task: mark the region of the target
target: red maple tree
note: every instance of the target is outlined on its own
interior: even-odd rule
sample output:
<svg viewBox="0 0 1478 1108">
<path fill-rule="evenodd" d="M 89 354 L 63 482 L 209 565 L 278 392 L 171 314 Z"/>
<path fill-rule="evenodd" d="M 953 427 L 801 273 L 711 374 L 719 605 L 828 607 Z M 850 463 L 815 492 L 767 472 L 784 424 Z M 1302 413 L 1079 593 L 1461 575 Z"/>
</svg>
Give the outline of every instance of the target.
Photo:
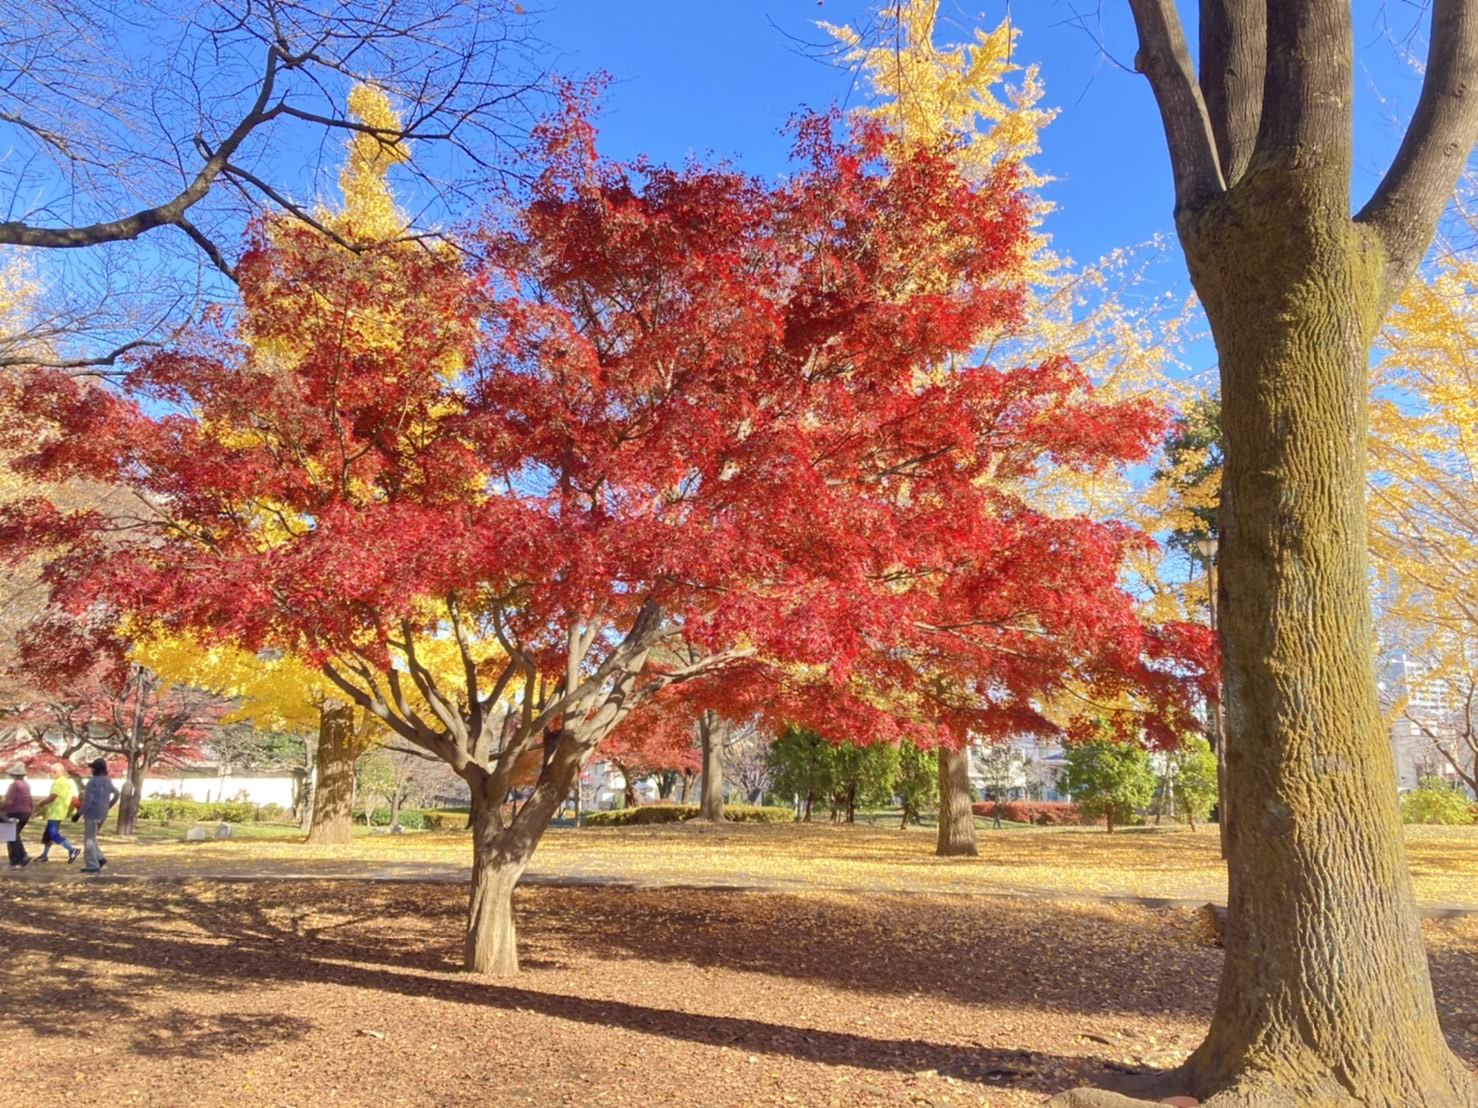
<svg viewBox="0 0 1478 1108">
<path fill-rule="evenodd" d="M 16 667 L 32 695 L 6 718 L 15 738 L 2 754 L 21 758 L 28 766 L 46 768 L 58 760 L 71 771 L 101 755 L 122 781 L 116 829 L 121 835 L 134 832 L 145 777 L 157 766 L 183 766 L 202 759 L 204 745 L 233 706 L 230 701 L 207 692 L 163 680 L 146 667 L 127 661 L 127 642 L 107 627 L 51 613 L 21 634 Z"/>
<path fill-rule="evenodd" d="M 940 738 L 968 713 L 938 694 L 933 711 L 897 711 L 886 693 L 927 696 L 942 677 L 942 644 L 968 626 L 996 625 L 992 658 L 1008 658 L 1011 640 L 1052 633 L 1051 611 L 1088 633 L 1128 534 L 1033 513 L 998 488 L 1042 459 L 1093 466 L 1138 456 L 1162 422 L 1147 406 L 1094 404 L 1064 363 L 1007 371 L 968 362 L 976 336 L 1015 319 L 1028 213 L 1009 166 L 981 180 L 962 180 L 945 151 L 897 150 L 881 130 L 813 116 L 797 123 L 796 172 L 772 186 L 724 168 L 613 164 L 596 155 L 591 127 L 574 110 L 540 130 L 545 168 L 513 221 L 484 227 L 461 251 L 396 247 L 348 252 L 292 226 L 261 226 L 241 263 L 242 315 L 134 368 L 124 395 L 49 376 L 30 381 L 21 403 L 54 413 L 60 429 L 27 463 L 48 472 L 129 480 L 158 508 L 158 525 L 122 535 L 99 520 L 34 510 L 10 516 L 10 533 L 67 546 L 51 572 L 60 604 L 145 614 L 168 628 L 305 654 L 400 738 L 445 759 L 471 786 L 475 856 L 464 962 L 469 970 L 507 974 L 518 968 L 510 896 L 544 830 L 599 745 L 635 711 L 683 683 L 723 673 L 725 695 L 784 706 L 810 704 L 819 673 L 851 739 Z M 967 715 L 1002 726 L 1028 711 L 1031 675 L 1000 667 Z M 541 748 L 536 788 L 510 821 L 499 811 L 520 760 Z M 1032 610 L 1037 629 L 1013 624 L 1034 587 L 1054 597 Z"/>
</svg>

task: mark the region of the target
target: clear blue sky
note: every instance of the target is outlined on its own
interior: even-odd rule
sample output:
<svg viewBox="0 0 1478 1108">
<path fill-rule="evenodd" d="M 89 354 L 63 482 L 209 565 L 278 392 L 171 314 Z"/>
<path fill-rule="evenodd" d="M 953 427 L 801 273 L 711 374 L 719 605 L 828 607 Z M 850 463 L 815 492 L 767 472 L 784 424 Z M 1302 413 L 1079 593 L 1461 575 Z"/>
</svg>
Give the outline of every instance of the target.
<svg viewBox="0 0 1478 1108">
<path fill-rule="evenodd" d="M 786 145 L 778 131 L 797 107 L 862 102 L 852 74 L 816 61 L 802 44 L 826 41 L 815 20 L 861 25 L 870 6 L 857 0 L 638 0 L 548 0 L 542 8 L 527 4 L 556 68 L 575 75 L 603 70 L 613 78 L 600 124 L 603 150 L 620 158 L 642 152 L 664 162 L 712 153 L 766 177 L 784 168 Z M 1047 192 L 1058 208 L 1047 224 L 1059 250 L 1085 261 L 1161 234 L 1173 245 L 1170 263 L 1157 269 L 1155 280 L 1164 287 L 1188 288 L 1173 242 L 1171 183 L 1158 117 L 1145 80 L 1125 68 L 1132 64 L 1134 37 L 1126 0 L 1017 0 L 1008 10 L 1020 30 L 1020 59 L 1040 63 L 1047 91 L 1045 103 L 1061 111 L 1045 134 L 1038 168 L 1058 179 Z M 1402 58 L 1402 51 L 1424 53 L 1423 22 L 1417 8 L 1356 0 L 1357 201 L 1371 189 L 1398 142 L 1397 119 L 1407 116 L 1419 90 L 1418 77 Z M 993 27 L 1009 12 L 1001 0 L 976 0 L 976 6 L 941 0 L 939 41 L 966 41 L 976 26 Z M 1206 365 L 1202 350 L 1192 360 Z"/>
</svg>

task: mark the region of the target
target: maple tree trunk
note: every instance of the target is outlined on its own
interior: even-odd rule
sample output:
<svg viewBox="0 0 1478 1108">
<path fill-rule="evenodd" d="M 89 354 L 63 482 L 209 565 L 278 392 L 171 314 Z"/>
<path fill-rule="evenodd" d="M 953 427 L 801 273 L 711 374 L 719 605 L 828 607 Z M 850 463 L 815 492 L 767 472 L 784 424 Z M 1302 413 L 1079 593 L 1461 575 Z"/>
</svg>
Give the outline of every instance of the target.
<svg viewBox="0 0 1478 1108">
<path fill-rule="evenodd" d="M 355 713 L 352 705 L 329 700 L 321 706 L 317 747 L 316 783 L 313 793 L 312 825 L 306 842 L 316 845 L 342 845 L 351 842 L 352 812 L 354 784 L 354 763 L 357 756 Z"/>
<path fill-rule="evenodd" d="M 724 822 L 723 810 L 724 804 L 722 755 L 725 724 L 707 713 L 700 722 L 700 735 L 702 747 L 702 773 L 700 797 L 700 818 L 712 822 Z"/>
<path fill-rule="evenodd" d="M 464 944 L 464 968 L 467 972 L 500 976 L 516 976 L 519 967 L 512 898 L 514 890 L 537 840 L 525 843 L 500 825 L 499 805 L 477 788 L 473 788 L 472 821 L 474 853 L 468 918 Z"/>
<path fill-rule="evenodd" d="M 936 856 L 974 856 L 978 854 L 970 796 L 968 748 L 957 750 L 941 745 L 938 750 L 939 800 L 939 817 Z"/>
<path fill-rule="evenodd" d="M 472 783 L 472 823 L 474 850 L 468 917 L 464 943 L 464 968 L 467 972 L 502 977 L 517 975 L 519 967 L 513 905 L 513 892 L 539 842 L 583 768 L 582 748 L 576 743 L 561 743 L 517 817 L 504 827 L 499 817 L 500 798 L 492 795 L 493 775 L 480 770 Z"/>
<path fill-rule="evenodd" d="M 1228 827 L 1229 903 L 1225 965 L 1209 1036 L 1186 1064 L 1194 1093 L 1219 1105 L 1276 1103 L 1428 1106 L 1478 1103 L 1474 1081 L 1449 1050 L 1438 1024 L 1406 858 L 1391 750 L 1377 704 L 1364 515 L 1368 353 L 1379 324 L 1379 285 L 1384 253 L 1368 232 L 1348 219 L 1346 172 L 1295 178 L 1275 170 L 1253 174 L 1181 234 L 1220 354 L 1226 463 L 1221 508 L 1220 600 L 1229 799 L 1237 817 Z"/>
<path fill-rule="evenodd" d="M 639 800 L 636 789 L 634 774 L 619 761 L 615 761 L 614 763 L 623 776 L 623 805 L 627 808 L 633 808 L 638 806 Z"/>
</svg>

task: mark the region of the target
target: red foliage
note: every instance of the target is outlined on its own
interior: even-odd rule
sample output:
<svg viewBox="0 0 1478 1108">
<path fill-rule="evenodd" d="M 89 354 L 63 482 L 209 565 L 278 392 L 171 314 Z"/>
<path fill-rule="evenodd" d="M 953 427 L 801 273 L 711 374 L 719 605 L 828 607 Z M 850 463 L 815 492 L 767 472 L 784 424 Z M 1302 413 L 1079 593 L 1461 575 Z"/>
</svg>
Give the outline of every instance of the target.
<svg viewBox="0 0 1478 1108">
<path fill-rule="evenodd" d="M 475 256 L 394 246 L 349 254 L 299 227 L 258 227 L 240 267 L 243 319 L 133 366 L 122 394 L 46 374 L 31 380 L 18 399 L 25 410 L 53 412 L 58 428 L 26 462 L 39 472 L 133 483 L 159 512 L 159 525 L 108 535 L 98 520 L 25 507 L 0 519 L 0 540 L 65 546 L 49 578 L 68 611 L 131 611 L 174 629 L 304 652 L 381 702 L 402 735 L 465 765 L 444 743 L 475 753 L 488 705 L 511 692 L 527 707 L 506 749 L 525 750 L 555 728 L 584 752 L 662 690 L 710 673 L 709 694 L 733 714 L 759 709 L 853 740 L 937 740 L 1059 730 L 1039 706 L 1070 683 L 1089 696 L 1148 695 L 1158 738 L 1199 647 L 1186 629 L 1144 630 L 1117 579 L 1125 550 L 1149 540 L 1125 527 L 1033 511 L 1024 491 L 1046 465 L 1095 470 L 1142 460 L 1166 420 L 1152 405 L 1100 403 L 1078 369 L 1063 359 L 1009 370 L 967 361 L 980 334 L 1016 323 L 1028 210 L 1009 171 L 964 181 L 943 151 L 900 151 L 874 126 L 840 138 L 833 118 L 809 117 L 796 127 L 798 169 L 778 186 L 721 168 L 610 164 L 595 155 L 589 129 L 573 115 L 542 130 L 548 166 L 513 224 L 484 228 Z M 411 719 L 380 682 L 425 683 L 407 645 L 454 627 L 504 645 L 509 659 L 468 664 L 467 689 L 447 695 L 431 721 Z"/>
<path fill-rule="evenodd" d="M 1079 826 L 1099 824 L 1103 822 L 1089 820 L 1082 816 L 1076 804 L 1069 802 L 1035 801 L 989 801 L 972 804 L 972 811 L 978 817 L 993 818 L 998 812 L 1001 820 L 1045 826 Z"/>
</svg>

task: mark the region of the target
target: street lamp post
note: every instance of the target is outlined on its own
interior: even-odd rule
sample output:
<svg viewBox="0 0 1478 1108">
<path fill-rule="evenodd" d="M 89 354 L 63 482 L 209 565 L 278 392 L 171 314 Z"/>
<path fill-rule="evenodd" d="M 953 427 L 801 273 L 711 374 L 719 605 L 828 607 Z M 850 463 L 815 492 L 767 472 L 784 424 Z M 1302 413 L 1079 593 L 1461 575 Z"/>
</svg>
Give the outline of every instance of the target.
<svg viewBox="0 0 1478 1108">
<path fill-rule="evenodd" d="M 1226 859 L 1228 852 L 1228 832 L 1230 817 L 1227 778 L 1226 738 L 1221 712 L 1220 684 L 1218 680 L 1215 693 L 1208 699 L 1207 710 L 1208 735 L 1215 752 L 1217 762 L 1218 810 L 1218 824 L 1222 857 Z M 1209 536 L 1196 541 L 1196 546 L 1205 561 L 1208 605 L 1208 621 L 1219 651 L 1220 646 L 1215 578 L 1215 558 L 1219 546 L 1217 538 Z"/>
</svg>

